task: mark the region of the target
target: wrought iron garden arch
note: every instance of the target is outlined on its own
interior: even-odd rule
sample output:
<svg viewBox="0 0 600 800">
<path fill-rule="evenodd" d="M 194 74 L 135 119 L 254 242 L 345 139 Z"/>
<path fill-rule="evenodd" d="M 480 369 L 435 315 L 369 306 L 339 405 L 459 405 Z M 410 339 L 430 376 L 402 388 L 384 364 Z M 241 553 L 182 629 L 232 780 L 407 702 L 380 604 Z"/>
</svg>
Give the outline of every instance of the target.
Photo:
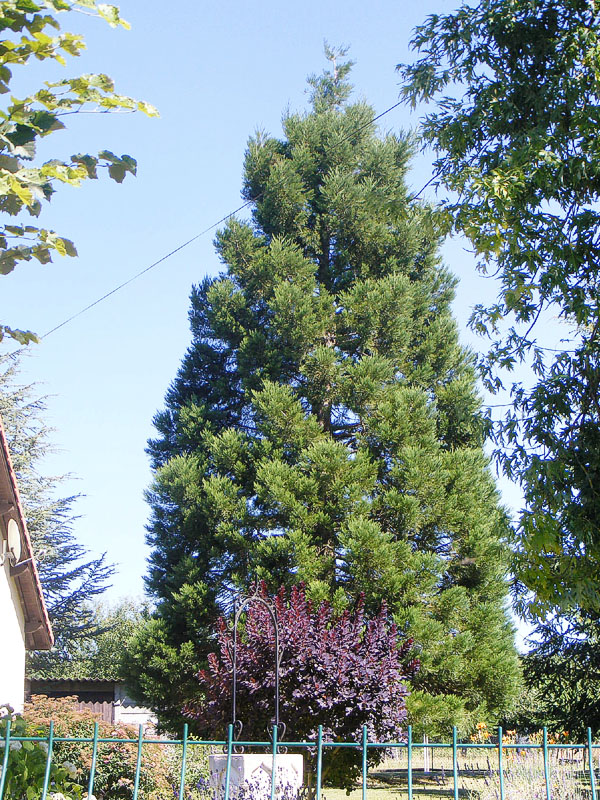
<svg viewBox="0 0 600 800">
<path fill-rule="evenodd" d="M 238 740 L 243 728 L 243 722 L 237 718 L 237 653 L 238 639 L 237 634 L 239 621 L 244 611 L 254 603 L 259 603 L 268 611 L 275 632 L 275 696 L 274 700 L 275 710 L 274 723 L 277 728 L 279 741 L 283 739 L 285 732 L 285 724 L 279 720 L 279 689 L 280 667 L 282 654 L 279 642 L 279 630 L 276 605 L 262 594 L 260 587 L 256 584 L 253 593 L 249 595 L 239 594 L 235 597 L 233 607 L 234 614 L 233 621 L 233 640 L 232 651 L 233 673 L 232 702 L 232 722 L 236 740 Z"/>
</svg>

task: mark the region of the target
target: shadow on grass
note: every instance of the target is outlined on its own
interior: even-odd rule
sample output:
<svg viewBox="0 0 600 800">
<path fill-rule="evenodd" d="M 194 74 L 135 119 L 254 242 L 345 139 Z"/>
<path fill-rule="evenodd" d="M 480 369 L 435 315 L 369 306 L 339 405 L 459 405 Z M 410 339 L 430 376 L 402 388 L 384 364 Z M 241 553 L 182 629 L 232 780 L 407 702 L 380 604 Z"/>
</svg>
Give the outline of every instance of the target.
<svg viewBox="0 0 600 800">
<path fill-rule="evenodd" d="M 413 797 L 432 798 L 451 798 L 455 796 L 452 788 L 421 787 L 413 785 Z M 384 790 L 383 787 L 369 784 L 367 788 L 369 792 L 379 790 L 385 792 L 385 797 L 394 798 L 401 800 L 408 797 L 408 790 L 406 786 L 389 786 Z M 475 800 L 480 796 L 478 790 L 467 790 L 459 787 L 458 796 L 462 798 L 472 798 Z M 330 791 L 326 788 L 324 791 L 324 800 L 328 797 Z"/>
<path fill-rule="evenodd" d="M 417 770 L 412 770 L 413 795 L 436 798 L 454 797 L 453 775 L 443 770 L 432 770 L 427 773 Z M 375 781 L 389 789 L 392 794 L 407 795 L 408 777 L 408 770 L 404 768 L 397 769 L 386 769 L 373 771 L 370 776 Z M 464 778 L 479 780 L 489 776 L 489 771 L 481 769 L 482 770 L 461 770 L 459 780 Z M 475 787 L 467 789 L 459 786 L 457 793 L 459 797 L 477 798 L 480 794 Z"/>
<path fill-rule="evenodd" d="M 452 783 L 453 775 L 451 770 L 435 770 L 425 773 L 421 770 L 412 770 L 413 782 L 418 781 L 428 783 Z M 375 780 L 379 780 L 387 783 L 397 782 L 406 784 L 408 780 L 408 770 L 404 768 L 392 769 L 374 770 L 370 774 Z M 482 779 L 491 777 L 489 769 L 461 769 L 459 772 L 459 779 Z M 496 775 L 495 771 L 492 775 Z"/>
</svg>

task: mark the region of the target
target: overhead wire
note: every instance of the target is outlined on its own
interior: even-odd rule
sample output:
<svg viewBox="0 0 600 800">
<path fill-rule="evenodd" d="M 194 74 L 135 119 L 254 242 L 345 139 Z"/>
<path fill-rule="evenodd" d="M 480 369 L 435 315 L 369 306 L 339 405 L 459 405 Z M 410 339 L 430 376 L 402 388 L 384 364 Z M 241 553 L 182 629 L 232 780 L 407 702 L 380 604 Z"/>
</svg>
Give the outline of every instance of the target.
<svg viewBox="0 0 600 800">
<path fill-rule="evenodd" d="M 43 340 L 107 299 L 125 287 L 138 279 L 219 226 L 260 199 L 264 194 L 265 189 L 257 195 L 251 198 L 234 210 L 228 213 L 212 224 L 158 259 L 123 282 L 55 326 L 40 337 Z M 355 136 L 363 130 L 403 104 L 403 101 L 399 101 L 387 109 L 356 128 L 341 139 L 336 143 L 337 147 Z M 406 202 L 411 202 L 420 196 L 421 192 L 430 184 L 431 180 L 417 193 L 409 197 Z"/>
<path fill-rule="evenodd" d="M 264 196 L 265 190 L 259 193 L 176 247 L 165 254 L 115 287 L 64 320 L 52 328 L 39 338 L 44 339 L 70 323 L 138 279 L 163 263 L 234 216 L 258 201 Z M 336 142 L 336 146 L 341 145 L 403 104 L 401 100 L 394 104 L 350 132 Z M 412 202 L 420 197 L 425 190 L 435 181 L 440 175 L 436 172 L 418 191 L 407 197 L 407 203 Z M 483 406 L 488 409 L 510 407 L 513 403 L 484 404 Z M 552 348 L 540 348 L 548 350 Z"/>
<path fill-rule="evenodd" d="M 123 288 L 139 278 L 203 236 L 235 214 L 247 207 L 251 201 L 247 202 L 183 243 L 117 286 L 60 323 L 39 338 L 44 339 L 119 291 Z"/>
</svg>

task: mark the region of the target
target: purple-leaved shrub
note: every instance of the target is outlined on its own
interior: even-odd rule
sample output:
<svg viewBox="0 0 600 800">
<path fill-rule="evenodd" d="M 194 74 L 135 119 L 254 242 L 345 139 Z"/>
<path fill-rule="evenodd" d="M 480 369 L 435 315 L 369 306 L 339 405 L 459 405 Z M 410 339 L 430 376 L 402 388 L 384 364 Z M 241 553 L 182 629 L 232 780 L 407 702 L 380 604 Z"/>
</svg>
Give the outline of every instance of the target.
<svg viewBox="0 0 600 800">
<path fill-rule="evenodd" d="M 328 603 L 313 605 L 301 585 L 291 589 L 288 596 L 283 587 L 273 600 L 277 611 L 281 656 L 280 675 L 280 719 L 285 723 L 289 740 L 316 741 L 319 724 L 323 726 L 324 740 L 361 742 L 363 726 L 367 727 L 369 742 L 402 741 L 405 732 L 407 690 L 404 680 L 412 676 L 418 667 L 418 660 L 411 655 L 412 639 L 402 641 L 384 606 L 372 620 L 365 616 L 363 599 L 359 599 L 354 610 L 336 613 Z M 258 602 L 248 608 L 237 646 L 237 716 L 244 724 L 242 740 L 263 740 L 273 720 L 275 688 L 275 635 L 269 612 Z M 231 714 L 232 680 L 232 632 L 222 618 L 218 625 L 218 652 L 210 654 L 208 668 L 197 674 L 205 700 L 187 705 L 185 711 L 196 733 L 208 737 L 223 736 Z M 328 748 L 324 752 L 324 778 L 346 788 L 352 787 L 360 770 L 361 750 Z M 369 749 L 369 763 L 374 766 L 384 757 L 384 749 Z M 314 750 L 304 752 L 309 761 L 314 758 Z"/>
</svg>

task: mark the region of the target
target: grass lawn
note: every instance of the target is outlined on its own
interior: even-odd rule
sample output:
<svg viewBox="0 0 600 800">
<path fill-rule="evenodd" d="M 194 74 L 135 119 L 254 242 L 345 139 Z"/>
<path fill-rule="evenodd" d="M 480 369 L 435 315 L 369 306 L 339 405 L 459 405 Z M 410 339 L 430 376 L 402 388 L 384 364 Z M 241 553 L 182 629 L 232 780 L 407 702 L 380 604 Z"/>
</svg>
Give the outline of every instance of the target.
<svg viewBox="0 0 600 800">
<path fill-rule="evenodd" d="M 506 800 L 545 800 L 544 767 L 542 753 L 529 751 L 518 755 L 513 752 L 505 756 L 504 782 Z M 583 768 L 580 756 L 566 749 L 552 754 L 549 765 L 552 800 L 591 800 L 589 772 Z M 468 800 L 496 800 L 500 797 L 497 764 L 497 755 L 488 759 L 487 754 L 462 756 L 458 759 L 459 773 L 459 796 Z M 434 755 L 433 768 L 427 773 L 423 772 L 422 756 L 414 759 L 413 778 L 413 797 L 417 800 L 439 800 L 443 798 L 452 798 L 454 794 L 451 755 L 449 751 L 438 751 Z M 368 773 L 367 800 L 404 800 L 408 799 L 406 755 L 404 758 L 389 759 Z M 362 800 L 362 789 L 358 787 L 348 796 L 344 790 L 326 787 L 323 792 L 323 800 Z"/>
<path fill-rule="evenodd" d="M 392 762 L 386 762 L 379 769 L 369 772 L 367 787 L 369 800 L 404 800 L 408 797 L 407 784 L 407 768 L 400 769 Z M 413 769 L 413 797 L 425 800 L 437 798 L 453 798 L 452 772 L 440 769 L 433 770 L 426 774 L 420 769 Z M 472 792 L 476 799 L 479 794 L 477 786 L 484 783 L 484 778 L 480 776 L 468 776 L 464 774 L 459 777 L 459 796 L 468 798 Z M 341 800 L 348 797 L 352 800 L 362 800 L 362 787 L 358 788 L 348 796 L 344 790 L 326 787 L 323 793 L 323 800 Z"/>
</svg>

